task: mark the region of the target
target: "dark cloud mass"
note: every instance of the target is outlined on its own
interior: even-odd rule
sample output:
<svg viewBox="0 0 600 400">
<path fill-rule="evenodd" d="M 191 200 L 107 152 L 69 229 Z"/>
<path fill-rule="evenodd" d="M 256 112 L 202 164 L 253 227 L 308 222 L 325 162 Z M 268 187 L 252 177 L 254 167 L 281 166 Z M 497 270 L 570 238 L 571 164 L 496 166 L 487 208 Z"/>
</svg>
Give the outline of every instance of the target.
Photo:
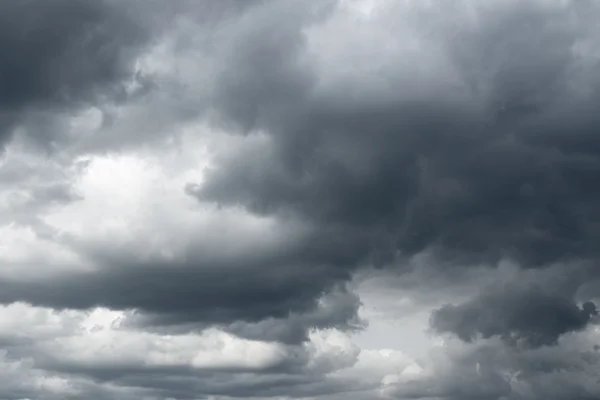
<svg viewBox="0 0 600 400">
<path fill-rule="evenodd" d="M 268 158 L 260 155 L 224 162 L 210 176 L 198 196 L 228 204 L 241 204 L 263 214 L 290 211 L 323 224 L 342 224 L 348 229 L 383 231 L 389 234 L 393 249 L 409 255 L 431 248 L 445 255 L 464 259 L 492 261 L 509 257 L 533 266 L 560 259 L 596 257 L 596 194 L 593 183 L 599 166 L 593 153 L 597 118 L 584 110 L 596 102 L 597 86 L 589 80 L 584 93 L 575 86 L 587 72 L 580 64 L 591 61 L 574 52 L 578 43 L 587 39 L 589 33 L 577 24 L 586 24 L 590 10 L 575 2 L 569 10 L 548 10 L 543 6 L 498 6 L 499 16 L 492 17 L 493 7 L 483 7 L 476 26 L 435 28 L 441 10 L 422 10 L 423 31 L 434 30 L 432 39 L 440 41 L 448 55 L 445 61 L 465 75 L 453 78 L 453 87 L 433 76 L 430 82 L 411 88 L 405 81 L 415 78 L 416 69 L 405 72 L 400 68 L 388 79 L 391 92 L 374 101 L 370 95 L 343 97 L 343 93 L 318 91 L 319 71 L 301 65 L 303 43 L 300 34 L 282 36 L 286 42 L 253 40 L 244 47 L 256 50 L 237 53 L 236 80 L 224 74 L 217 104 L 220 112 L 243 125 L 269 133 Z M 457 38 L 450 42 L 440 34 Z"/>
<path fill-rule="evenodd" d="M 69 337 L 47 316 L 43 330 L 0 338 L 0 361 L 12 380 L 0 398 L 70 398 L 127 399 L 336 398 L 366 392 L 365 398 L 486 400 L 591 399 L 600 396 L 596 372 L 600 365 L 591 337 L 596 331 L 600 251 L 600 116 L 600 4 L 585 0 L 545 0 L 375 1 L 370 16 L 351 8 L 362 2 L 325 0 L 203 1 L 21 0 L 0 2 L 0 142 L 5 150 L 0 168 L 1 234 L 14 235 L 0 250 L 0 303 L 52 309 L 58 315 L 92 315 L 98 307 L 124 312 L 115 329 L 106 335 L 100 328 L 73 328 Z M 447 299 L 431 315 L 432 334 L 449 334 L 448 344 L 427 368 L 414 364 L 363 384 L 352 367 L 372 371 L 342 338 L 315 339 L 314 335 L 335 332 L 350 334 L 366 327 L 353 279 L 372 267 L 403 278 L 414 259 L 426 255 L 431 262 L 425 279 L 398 286 L 399 299 L 408 285 L 432 288 L 455 285 L 466 293 Z M 455 281 L 476 267 L 491 273 L 503 261 L 517 265 L 511 281 L 473 289 Z M 169 152 L 192 136 L 210 155 L 183 166 L 192 150 L 181 144 L 176 157 Z M 53 149 L 47 160 L 22 143 L 31 141 Z M 35 390 L 15 383 L 22 372 L 38 382 Z M 64 354 L 48 351 L 47 329 L 64 350 Z M 81 344 L 83 330 L 100 345 Z M 135 348 L 132 331 L 148 342 Z M 181 355 L 167 341 L 180 339 Z M 130 85 L 145 87 L 131 95 Z"/>
<path fill-rule="evenodd" d="M 589 302 L 584 303 L 581 308 L 571 300 L 560 295 L 545 292 L 541 287 L 516 288 L 512 287 L 505 287 L 487 291 L 463 304 L 457 305 L 446 305 L 432 314 L 432 324 L 437 331 L 454 333 L 463 340 L 472 341 L 479 335 L 485 338 L 500 336 L 507 342 L 517 344 L 522 343 L 527 346 L 539 346 L 556 344 L 560 336 L 566 333 L 584 329 L 591 320 L 597 313 L 595 305 Z"/>
<path fill-rule="evenodd" d="M 118 7 L 116 2 L 104 0 L 95 1 L 61 0 L 45 1 L 25 0 L 0 4 L 0 51 L 3 55 L 3 60 L 0 64 L 0 105 L 3 127 L 0 136 L 3 140 L 11 132 L 7 127 L 25 117 L 29 109 L 48 109 L 58 112 L 70 107 L 77 107 L 87 102 L 97 101 L 104 96 L 112 97 L 122 95 L 123 88 L 119 85 L 134 74 L 133 63 L 135 53 L 147 37 L 141 24 L 134 20 L 125 7 Z M 49 142 L 48 133 L 37 132 L 38 140 Z"/>
</svg>

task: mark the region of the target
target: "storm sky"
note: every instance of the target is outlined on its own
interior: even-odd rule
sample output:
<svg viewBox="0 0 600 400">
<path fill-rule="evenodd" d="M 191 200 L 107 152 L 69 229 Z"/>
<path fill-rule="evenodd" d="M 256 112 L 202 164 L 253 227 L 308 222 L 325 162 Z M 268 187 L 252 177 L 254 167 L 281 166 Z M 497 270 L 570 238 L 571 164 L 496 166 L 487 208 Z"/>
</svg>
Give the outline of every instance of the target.
<svg viewBox="0 0 600 400">
<path fill-rule="evenodd" d="M 600 396 L 600 202 L 600 3 L 590 0 L 0 0 L 0 400 L 379 400 L 594 400 Z"/>
</svg>

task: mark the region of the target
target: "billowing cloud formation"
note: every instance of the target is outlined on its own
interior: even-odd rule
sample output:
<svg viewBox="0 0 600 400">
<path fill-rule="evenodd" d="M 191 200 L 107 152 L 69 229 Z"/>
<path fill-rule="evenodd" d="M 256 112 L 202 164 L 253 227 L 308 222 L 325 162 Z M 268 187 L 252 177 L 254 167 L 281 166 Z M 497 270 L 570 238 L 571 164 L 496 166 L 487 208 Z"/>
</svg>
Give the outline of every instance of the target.
<svg viewBox="0 0 600 400">
<path fill-rule="evenodd" d="M 599 397 L 600 389 L 592 376 L 599 363 L 593 346 L 600 277 L 597 268 L 600 159 L 598 137 L 600 7 L 591 1 L 525 0 L 463 0 L 454 2 L 323 0 L 205 1 L 55 1 L 0 4 L 0 50 L 11 55 L 0 62 L 0 144 L 4 149 L 0 166 L 0 301 L 7 321 L 19 321 L 15 314 L 32 315 L 21 327 L 6 328 L 0 336 L 0 372 L 11 379 L 0 398 L 209 399 L 251 398 L 321 398 L 570 399 Z M 411 357 L 397 349 L 385 350 L 373 332 L 381 328 L 373 319 L 391 320 L 398 301 L 404 318 L 417 324 L 432 310 L 431 333 L 454 334 L 431 354 Z M 385 312 L 366 312 L 362 300 L 375 292 L 390 293 Z M 350 340 L 362 328 L 363 350 Z M 368 274 L 390 278 L 373 287 Z M 558 390 L 545 389 L 548 381 L 564 383 Z"/>
<path fill-rule="evenodd" d="M 209 175 L 198 196 L 225 204 L 241 204 L 258 213 L 293 213 L 328 227 L 343 227 L 345 232 L 368 232 L 372 240 L 385 241 L 386 257 L 392 257 L 397 250 L 409 255 L 431 248 L 446 256 L 489 261 L 511 257 L 532 265 L 565 258 L 595 257 L 595 227 L 592 223 L 597 197 L 592 185 L 598 165 L 593 155 L 596 119 L 592 111 L 597 89 L 590 76 L 595 56 L 580 49 L 589 45 L 592 5 L 571 2 L 567 5 L 538 3 L 494 2 L 488 5 L 477 2 L 462 6 L 390 6 L 390 18 L 381 17 L 379 37 L 360 39 L 348 32 L 347 40 L 357 44 L 332 53 L 318 36 L 336 28 L 335 17 L 306 39 L 299 33 L 286 35 L 286 42 L 259 40 L 249 35 L 239 40 L 252 51 L 235 53 L 236 77 L 219 74 L 217 111 L 246 129 L 266 132 L 267 138 L 259 149 L 249 149 L 245 157 L 233 156 L 219 164 Z M 421 25 L 411 40 L 416 43 L 393 42 L 367 62 L 364 46 L 407 34 L 405 25 Z M 319 52 L 313 64 L 305 65 L 308 52 Z M 419 57 L 419 62 L 407 63 L 407 56 Z"/>
</svg>

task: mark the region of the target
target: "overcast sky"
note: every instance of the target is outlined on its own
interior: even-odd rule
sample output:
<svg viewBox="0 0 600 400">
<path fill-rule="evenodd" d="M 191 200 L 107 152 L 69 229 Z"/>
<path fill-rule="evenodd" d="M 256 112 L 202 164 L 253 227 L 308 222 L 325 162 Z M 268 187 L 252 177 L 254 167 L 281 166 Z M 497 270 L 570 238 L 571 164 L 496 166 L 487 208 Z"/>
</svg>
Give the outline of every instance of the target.
<svg viewBox="0 0 600 400">
<path fill-rule="evenodd" d="M 600 1 L 581 0 L 0 0 L 0 400 L 595 400 L 600 395 L 600 249 Z"/>
</svg>

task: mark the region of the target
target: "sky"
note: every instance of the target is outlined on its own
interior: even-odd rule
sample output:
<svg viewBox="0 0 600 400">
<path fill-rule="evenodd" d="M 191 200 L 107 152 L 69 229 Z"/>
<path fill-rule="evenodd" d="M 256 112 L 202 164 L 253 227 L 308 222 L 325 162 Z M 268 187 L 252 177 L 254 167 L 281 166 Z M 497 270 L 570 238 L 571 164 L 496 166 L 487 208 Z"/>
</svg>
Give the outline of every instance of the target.
<svg viewBox="0 0 600 400">
<path fill-rule="evenodd" d="M 0 256 L 0 400 L 591 400 L 600 398 L 600 246 L 600 24 L 600 3 L 590 0 L 21 0 L 0 2 Z"/>
</svg>

